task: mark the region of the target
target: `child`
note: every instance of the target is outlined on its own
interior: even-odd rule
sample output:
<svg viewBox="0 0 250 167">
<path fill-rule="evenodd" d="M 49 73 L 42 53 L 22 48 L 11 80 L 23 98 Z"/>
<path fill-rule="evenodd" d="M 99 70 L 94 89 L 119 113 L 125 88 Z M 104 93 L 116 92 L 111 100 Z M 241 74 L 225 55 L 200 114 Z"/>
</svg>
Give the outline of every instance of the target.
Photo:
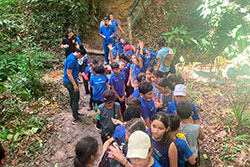
<svg viewBox="0 0 250 167">
<path fill-rule="evenodd" d="M 153 98 L 153 88 L 152 84 L 147 81 L 142 81 L 139 85 L 139 89 L 140 95 L 139 99 L 141 100 L 141 105 L 143 110 L 142 115 L 143 119 L 144 118 L 146 126 L 149 127 L 150 127 L 150 121 L 152 118 L 157 112 L 154 102 L 152 98 Z"/>
<path fill-rule="evenodd" d="M 163 166 L 161 167 L 166 167 L 170 166 L 173 167 L 177 167 L 178 161 L 177 148 L 170 133 L 170 122 L 169 118 L 167 114 L 163 112 L 159 112 L 153 116 L 151 124 L 150 129 L 148 129 L 148 133 L 151 137 L 154 148 L 154 158 Z"/>
<path fill-rule="evenodd" d="M 133 91 L 132 97 L 136 97 L 139 98 L 140 96 L 139 89 L 138 88 L 138 84 L 143 81 L 146 80 L 146 76 L 145 73 L 139 72 L 138 74 L 137 72 L 136 79 L 134 86 L 135 85 L 134 93 Z"/>
<path fill-rule="evenodd" d="M 185 101 L 189 102 L 191 104 L 193 113 L 192 116 L 194 123 L 198 124 L 199 122 L 199 116 L 194 104 L 186 100 L 186 86 L 182 84 L 178 84 L 177 86 L 176 84 L 174 91 L 174 95 L 175 101 L 169 104 L 168 108 L 166 113 L 169 114 L 175 114 L 176 112 L 176 107 L 180 102 Z"/>
<path fill-rule="evenodd" d="M 197 124 L 193 124 L 192 117 L 191 119 L 192 113 L 192 107 L 190 103 L 186 101 L 181 101 L 183 102 L 179 102 L 177 106 L 177 113 L 181 120 L 181 128 L 187 140 L 190 147 L 196 158 L 197 158 L 198 154 L 197 144 L 198 140 L 198 139 L 203 140 L 205 137 L 205 135 L 201 127 Z M 192 165 L 187 162 L 184 163 L 189 165 L 188 166 L 189 166 Z M 188 165 L 184 165 L 186 166 Z"/>
<path fill-rule="evenodd" d="M 128 145 L 127 158 L 131 159 L 130 160 L 130 162 L 123 156 L 121 154 L 119 150 L 120 149 L 115 149 L 115 147 L 110 146 L 111 152 L 121 163 L 125 167 L 161 167 L 161 165 L 152 157 L 153 153 L 153 146 L 151 142 L 150 137 L 144 132 L 139 130 L 134 132 L 130 135 L 130 136 L 128 140 Z"/>
<path fill-rule="evenodd" d="M 102 95 L 105 90 L 108 89 L 108 79 L 106 75 L 104 74 L 105 70 L 103 66 L 104 65 L 96 65 L 93 70 L 95 71 L 96 75 L 92 76 L 91 75 L 90 81 L 90 85 L 92 88 L 92 92 L 93 94 L 92 99 L 94 104 L 94 106 L 96 102 L 99 106 L 102 102 Z"/>
<path fill-rule="evenodd" d="M 152 73 L 154 70 L 154 68 L 153 67 L 149 67 L 146 71 L 146 80 L 150 82 L 152 82 L 151 77 L 152 77 Z"/>
<path fill-rule="evenodd" d="M 83 138 L 76 144 L 75 149 L 76 156 L 74 160 L 74 167 L 94 166 L 96 160 L 98 156 L 98 143 L 96 139 L 92 137 L 86 137 L 84 138 Z"/>
<path fill-rule="evenodd" d="M 125 80 L 123 75 L 121 71 L 120 73 L 120 69 L 118 63 L 113 62 L 111 65 L 112 72 L 113 72 L 110 77 L 110 86 L 111 88 L 114 92 L 117 98 L 117 102 L 119 102 L 120 103 L 122 115 L 124 115 L 125 107 Z"/>
<path fill-rule="evenodd" d="M 196 162 L 195 157 L 193 153 L 190 149 L 187 143 L 184 139 L 176 138 L 177 133 L 179 132 L 180 126 L 180 118 L 175 114 L 171 114 L 169 115 L 170 119 L 171 136 L 175 139 L 176 147 L 177 145 L 178 155 L 178 167 L 185 167 L 185 157 L 189 163 L 194 165 Z"/>
<path fill-rule="evenodd" d="M 174 74 L 169 75 L 168 78 L 173 86 L 175 87 L 177 84 L 184 84 L 184 80 L 182 76 L 181 77 L 180 72 L 178 75 Z"/>
<path fill-rule="evenodd" d="M 163 76 L 162 72 L 158 70 L 156 70 L 152 72 L 151 79 L 153 87 L 154 93 L 154 102 L 156 103 L 156 107 L 159 108 L 158 104 L 159 102 L 159 91 L 157 87 L 158 87 L 158 82 Z"/>
<path fill-rule="evenodd" d="M 101 138 L 103 143 L 111 137 L 115 129 L 115 126 L 112 120 L 112 118 L 114 119 L 118 119 L 122 120 L 120 105 L 119 103 L 115 102 L 116 98 L 115 93 L 111 90 L 105 90 L 103 93 L 103 104 L 99 105 L 100 114 L 100 118 L 99 122 L 101 130 Z M 97 113 L 94 113 L 93 116 L 93 123 L 95 124 L 98 122 L 94 119 L 98 116 Z"/>
<path fill-rule="evenodd" d="M 128 86 L 131 85 L 134 89 L 135 87 L 134 83 L 136 79 L 136 74 L 140 72 L 141 72 L 141 71 L 138 60 L 137 59 L 135 55 L 133 55 L 131 60 L 132 60 L 133 63 L 130 67 L 130 74 L 129 79 L 127 84 Z"/>
<path fill-rule="evenodd" d="M 87 81 L 87 85 L 88 87 L 88 82 L 90 82 L 90 78 L 95 75 L 95 73 L 93 69 L 98 63 L 95 59 L 90 60 L 88 61 L 88 65 L 85 69 L 85 75 L 86 73 L 89 79 L 89 81 Z M 88 111 L 91 110 L 93 110 L 93 99 L 92 101 L 93 91 L 91 85 L 90 88 L 90 98 Z"/>
<path fill-rule="evenodd" d="M 172 102 L 174 101 L 174 97 L 173 93 L 174 87 L 170 82 L 168 78 L 161 78 L 158 82 L 158 89 L 160 94 L 159 99 L 159 107 L 158 111 L 166 112 L 167 110 L 168 105 Z"/>
<path fill-rule="evenodd" d="M 7 162 L 7 158 L 6 151 L 0 142 L 0 167 L 3 167 L 6 162 Z"/>
</svg>

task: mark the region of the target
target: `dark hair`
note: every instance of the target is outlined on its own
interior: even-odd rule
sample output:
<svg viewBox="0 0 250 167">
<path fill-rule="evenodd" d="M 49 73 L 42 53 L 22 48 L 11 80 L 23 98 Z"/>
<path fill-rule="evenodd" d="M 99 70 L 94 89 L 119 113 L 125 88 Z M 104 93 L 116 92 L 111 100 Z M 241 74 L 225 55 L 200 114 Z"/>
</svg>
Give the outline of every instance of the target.
<svg viewBox="0 0 250 167">
<path fill-rule="evenodd" d="M 182 119 L 187 119 L 191 117 L 192 113 L 192 105 L 187 101 L 183 101 L 179 103 L 178 103 L 176 107 L 177 113 L 181 120 Z"/>
<path fill-rule="evenodd" d="M 174 81 L 176 85 L 179 84 L 184 84 L 184 80 L 182 76 L 179 74 L 180 75 L 172 74 L 169 76 L 168 77 L 168 78 L 172 84 Z"/>
<path fill-rule="evenodd" d="M 143 119 L 138 118 L 134 118 L 127 122 L 126 126 L 125 124 L 126 131 L 127 131 L 131 133 L 135 132 L 136 131 L 140 130 L 144 132 L 146 132 L 146 127 L 144 121 L 141 120 Z"/>
<path fill-rule="evenodd" d="M 118 57 L 121 57 L 119 58 L 127 62 L 128 63 L 132 63 L 129 57 L 124 54 L 122 54 Z"/>
<path fill-rule="evenodd" d="M 174 90 L 174 86 L 171 84 L 169 79 L 167 78 L 162 78 L 158 81 L 158 85 L 165 88 L 167 87 L 172 90 Z"/>
<path fill-rule="evenodd" d="M 144 95 L 149 92 L 153 90 L 153 87 L 151 83 L 145 80 L 145 81 L 140 82 L 138 88 L 140 93 L 144 94 Z"/>
<path fill-rule="evenodd" d="M 100 74 L 104 74 L 105 70 L 104 66 L 100 64 L 95 66 L 94 67 L 93 69 L 95 73 Z"/>
<path fill-rule="evenodd" d="M 148 70 L 149 71 L 152 73 L 154 70 L 154 68 L 152 67 L 148 67 L 146 71 Z"/>
<path fill-rule="evenodd" d="M 156 113 L 152 118 L 152 122 L 151 120 L 152 123 L 154 120 L 157 120 L 163 123 L 166 129 L 170 126 L 170 120 L 168 115 L 164 112 L 160 112 Z M 163 137 L 160 142 L 161 146 L 162 145 L 165 149 L 169 143 L 170 144 L 172 140 L 170 132 L 170 129 L 169 131 L 164 133 Z"/>
<path fill-rule="evenodd" d="M 136 79 L 138 82 L 139 83 L 142 81 L 146 80 L 146 74 L 142 72 L 140 72 L 136 74 Z"/>
<path fill-rule="evenodd" d="M 141 106 L 141 102 L 139 98 L 135 97 L 129 97 L 128 100 L 128 104 L 126 105 L 130 106 L 134 105 Z"/>
<path fill-rule="evenodd" d="M 142 111 L 142 107 L 138 105 L 131 105 L 127 107 L 125 112 L 124 113 L 124 121 L 128 121 L 132 119 L 133 118 L 140 118 L 141 116 Z"/>
<path fill-rule="evenodd" d="M 80 48 L 78 48 L 74 51 L 79 52 L 80 52 L 80 54 L 84 56 L 86 53 L 86 49 L 85 51 L 84 44 L 83 46 L 81 43 Z"/>
<path fill-rule="evenodd" d="M 158 36 L 157 42 L 159 47 L 162 47 L 166 45 L 166 40 L 164 36 L 160 36 L 159 38 Z"/>
<path fill-rule="evenodd" d="M 1 164 L 1 160 L 5 158 L 3 157 L 7 156 L 5 155 L 5 151 L 1 143 L 0 144 L 0 166 Z"/>
<path fill-rule="evenodd" d="M 170 120 L 170 125 L 171 131 L 175 131 L 179 129 L 178 128 L 180 127 L 180 121 L 181 121 L 178 115 L 174 114 L 170 114 L 169 116 Z"/>
<path fill-rule="evenodd" d="M 109 16 L 105 16 L 103 20 L 110 20 L 110 17 Z"/>
<path fill-rule="evenodd" d="M 98 150 L 98 143 L 96 139 L 92 137 L 87 137 L 83 138 L 79 141 L 78 142 L 75 147 L 75 151 L 76 155 L 74 162 L 74 167 L 81 167 L 87 164 L 90 160 L 91 156 L 96 154 Z"/>
<path fill-rule="evenodd" d="M 159 70 L 154 70 L 152 73 L 154 76 L 162 78 L 163 77 L 163 73 Z"/>
<path fill-rule="evenodd" d="M 113 12 L 110 12 L 109 15 L 113 15 Z"/>
<path fill-rule="evenodd" d="M 74 31 L 70 28 L 68 28 L 66 32 L 65 37 L 68 38 L 68 33 L 70 33 Z"/>
<path fill-rule="evenodd" d="M 97 64 L 99 63 L 94 59 L 90 59 L 88 62 L 88 63 L 92 63 L 96 65 Z"/>
<path fill-rule="evenodd" d="M 114 69 L 119 68 L 119 64 L 115 62 L 112 62 L 114 63 L 110 63 L 112 64 L 110 65 L 112 69 Z"/>
</svg>

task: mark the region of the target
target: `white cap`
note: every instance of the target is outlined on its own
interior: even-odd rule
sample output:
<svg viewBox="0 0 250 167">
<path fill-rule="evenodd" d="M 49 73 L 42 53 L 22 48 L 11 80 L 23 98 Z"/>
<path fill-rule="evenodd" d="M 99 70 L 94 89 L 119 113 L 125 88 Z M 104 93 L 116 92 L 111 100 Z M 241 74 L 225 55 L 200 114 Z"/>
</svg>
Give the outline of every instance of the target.
<svg viewBox="0 0 250 167">
<path fill-rule="evenodd" d="M 186 96 L 186 86 L 182 84 L 177 84 L 175 87 L 174 92 L 174 96 Z"/>
<path fill-rule="evenodd" d="M 130 135 L 128 142 L 128 147 L 127 158 L 140 158 L 145 159 L 148 155 L 149 150 L 151 146 L 151 142 L 150 138 L 145 132 L 141 131 L 136 131 Z"/>
</svg>

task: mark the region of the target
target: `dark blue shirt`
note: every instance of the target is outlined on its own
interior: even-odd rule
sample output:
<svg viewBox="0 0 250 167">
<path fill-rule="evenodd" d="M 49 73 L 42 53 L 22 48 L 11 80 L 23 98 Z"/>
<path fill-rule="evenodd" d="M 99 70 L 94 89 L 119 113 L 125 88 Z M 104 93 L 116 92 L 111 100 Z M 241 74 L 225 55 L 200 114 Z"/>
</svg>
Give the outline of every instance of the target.
<svg viewBox="0 0 250 167">
<path fill-rule="evenodd" d="M 168 114 L 176 114 L 176 110 L 177 102 L 175 101 L 171 103 L 170 103 L 166 112 Z M 194 104 L 189 101 L 187 101 L 191 104 L 193 110 L 193 114 L 192 117 L 194 121 L 197 120 L 199 120 L 200 119 L 198 113 Z"/>
<path fill-rule="evenodd" d="M 113 42 L 113 38 L 109 37 L 112 35 L 115 33 L 116 33 L 116 29 L 113 25 L 109 25 L 109 27 L 102 26 L 99 31 L 99 33 L 104 35 L 105 37 L 103 40 L 104 44 L 114 43 Z"/>
<path fill-rule="evenodd" d="M 117 126 L 114 132 L 113 131 L 113 136 L 111 136 L 119 141 L 119 142 L 124 143 L 125 143 L 126 130 L 125 126 Z"/>
<path fill-rule="evenodd" d="M 93 86 L 93 94 L 92 99 L 96 101 L 101 101 L 103 97 L 102 95 L 105 90 L 107 89 L 107 85 L 108 79 L 106 75 L 94 75 L 96 76 L 91 76 L 90 81 L 90 86 Z"/>
<path fill-rule="evenodd" d="M 111 74 L 110 79 L 110 86 L 114 86 L 115 91 L 116 91 L 119 96 L 123 96 L 124 94 L 124 78 L 122 72 L 120 72 L 117 76 L 113 73 Z"/>
<path fill-rule="evenodd" d="M 136 88 L 133 93 L 132 96 L 132 97 L 136 97 L 139 98 L 140 97 L 140 93 L 138 88 Z"/>
<path fill-rule="evenodd" d="M 67 69 L 68 69 L 72 70 L 72 74 L 75 81 L 76 83 L 77 81 L 77 80 L 79 73 L 79 65 L 77 61 L 77 59 L 72 52 L 71 54 L 68 54 L 70 55 L 66 58 L 64 66 L 64 74 L 63 81 L 69 83 L 70 83 L 70 81 L 67 74 Z"/>
<path fill-rule="evenodd" d="M 128 81 L 128 80 L 130 73 L 130 69 L 131 63 L 127 63 L 123 70 L 125 78 L 125 83 L 129 82 Z"/>
<path fill-rule="evenodd" d="M 144 119 L 149 118 L 151 120 L 152 118 L 157 112 L 154 102 L 152 99 L 148 101 L 149 100 L 146 100 L 141 97 L 139 97 L 139 98 L 141 102 L 142 110 L 143 108 L 142 116 Z"/>
<path fill-rule="evenodd" d="M 187 159 L 191 157 L 193 154 L 193 153 L 187 144 L 186 141 L 178 138 L 175 139 L 175 140 L 178 152 L 178 167 L 185 167 L 185 158 Z"/>
</svg>

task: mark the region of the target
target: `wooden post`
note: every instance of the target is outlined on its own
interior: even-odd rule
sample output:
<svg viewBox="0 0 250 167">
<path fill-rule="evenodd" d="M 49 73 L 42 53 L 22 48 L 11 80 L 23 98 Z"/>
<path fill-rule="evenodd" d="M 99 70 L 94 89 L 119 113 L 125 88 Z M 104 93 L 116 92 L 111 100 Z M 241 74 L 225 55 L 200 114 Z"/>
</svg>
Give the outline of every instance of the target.
<svg viewBox="0 0 250 167">
<path fill-rule="evenodd" d="M 132 31 L 131 20 L 129 16 L 127 19 L 129 32 L 129 40 L 131 45 L 133 41 L 131 40 L 133 40 L 132 35 Z"/>
</svg>

